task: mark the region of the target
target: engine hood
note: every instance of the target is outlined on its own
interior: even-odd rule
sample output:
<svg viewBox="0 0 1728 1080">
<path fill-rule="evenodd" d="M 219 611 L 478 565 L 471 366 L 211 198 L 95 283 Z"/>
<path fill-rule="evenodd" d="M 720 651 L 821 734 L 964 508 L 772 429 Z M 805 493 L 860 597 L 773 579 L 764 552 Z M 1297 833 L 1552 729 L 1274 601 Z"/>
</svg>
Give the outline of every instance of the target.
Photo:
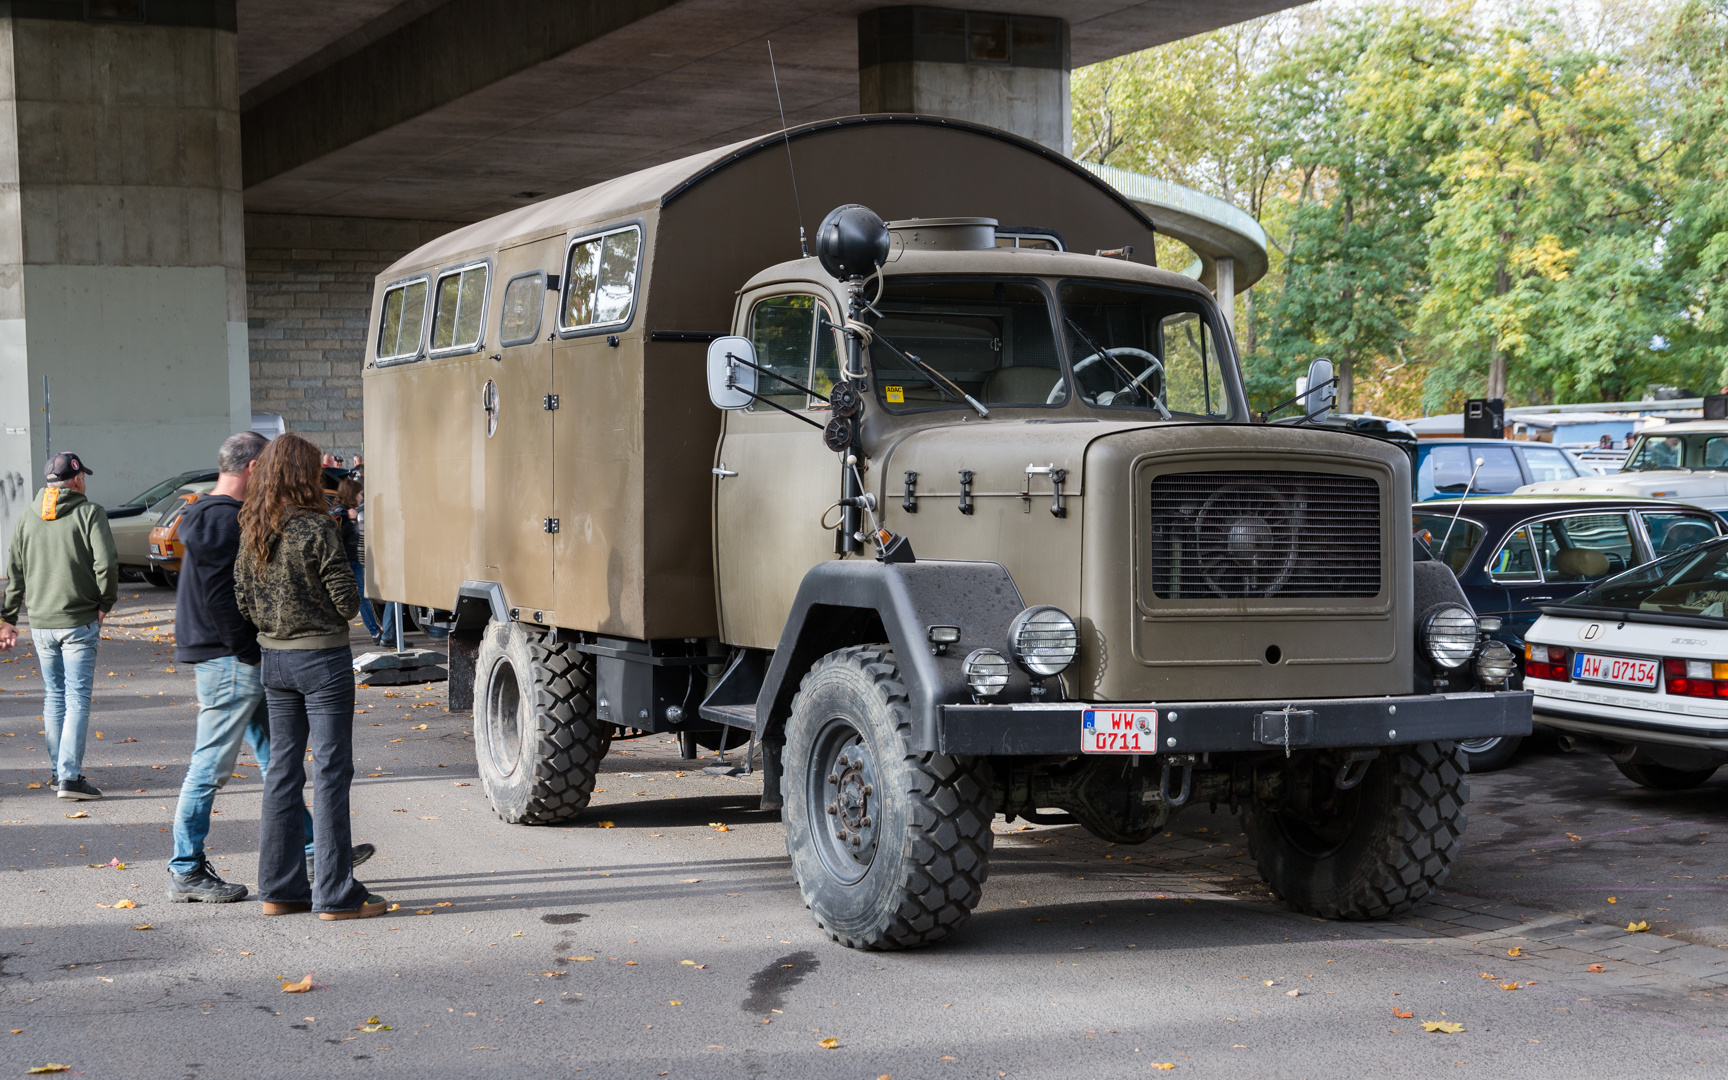
<svg viewBox="0 0 1728 1080">
<path fill-rule="evenodd" d="M 1696 471 L 1680 469 L 1626 472 L 1525 485 L 1516 489 L 1516 494 L 1570 494 L 1609 495 L 1666 498 L 1682 501 L 1728 495 L 1728 473 L 1716 471 Z"/>
</svg>

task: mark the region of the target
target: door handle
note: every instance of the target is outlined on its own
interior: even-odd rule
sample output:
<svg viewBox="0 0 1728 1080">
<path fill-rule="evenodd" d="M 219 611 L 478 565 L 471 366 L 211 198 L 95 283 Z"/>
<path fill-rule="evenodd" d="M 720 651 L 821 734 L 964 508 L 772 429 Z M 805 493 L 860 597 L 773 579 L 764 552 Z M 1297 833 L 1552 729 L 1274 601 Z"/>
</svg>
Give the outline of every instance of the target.
<svg viewBox="0 0 1728 1080">
<path fill-rule="evenodd" d="M 718 466 L 711 469 L 711 473 L 717 477 L 723 478 L 738 476 L 737 472 L 726 468 L 725 463 L 721 462 Z"/>
<path fill-rule="evenodd" d="M 1555 598 L 1551 596 L 1529 596 L 1524 598 L 1527 603 L 1545 602 L 1550 602 Z"/>
</svg>

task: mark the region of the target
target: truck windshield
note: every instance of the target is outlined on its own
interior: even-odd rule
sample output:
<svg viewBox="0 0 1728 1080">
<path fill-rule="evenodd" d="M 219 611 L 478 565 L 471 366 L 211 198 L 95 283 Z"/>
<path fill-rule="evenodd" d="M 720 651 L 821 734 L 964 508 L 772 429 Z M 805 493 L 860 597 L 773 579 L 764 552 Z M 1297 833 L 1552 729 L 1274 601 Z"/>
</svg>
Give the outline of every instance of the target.
<svg viewBox="0 0 1728 1080">
<path fill-rule="evenodd" d="M 1234 415 L 1215 336 L 1198 299 L 1183 293 L 1113 282 L 1073 281 L 1060 286 L 1061 323 L 1078 392 L 1083 401 L 1098 408 L 1151 410 L 1166 418 L 1177 415 L 1226 421 Z"/>
<path fill-rule="evenodd" d="M 950 390 L 895 352 L 888 343 L 923 362 L 986 406 L 1057 406 L 1067 400 L 1046 292 L 1032 281 L 943 279 L 939 280 L 890 280 L 875 307 L 881 314 L 872 327 L 889 341 L 873 340 L 869 352 L 879 400 L 888 411 L 899 413 L 939 407 L 968 408 Z"/>
<path fill-rule="evenodd" d="M 1624 471 L 1649 471 L 1678 468 L 1719 470 L 1728 468 L 1728 432 L 1704 432 L 1665 435 L 1657 432 L 1642 435 L 1623 466 Z"/>
</svg>

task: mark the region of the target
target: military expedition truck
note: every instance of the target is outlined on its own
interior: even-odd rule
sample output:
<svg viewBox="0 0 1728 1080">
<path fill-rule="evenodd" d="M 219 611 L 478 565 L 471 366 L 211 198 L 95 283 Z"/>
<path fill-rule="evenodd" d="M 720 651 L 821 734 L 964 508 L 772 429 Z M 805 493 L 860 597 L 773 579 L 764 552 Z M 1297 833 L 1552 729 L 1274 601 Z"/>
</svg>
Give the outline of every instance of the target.
<svg viewBox="0 0 1728 1080">
<path fill-rule="evenodd" d="M 1115 843 L 1147 841 L 1183 806 L 1204 801 L 1242 811 L 1259 871 L 1292 907 L 1326 917 L 1373 918 L 1404 910 L 1437 885 L 1458 853 L 1467 793 L 1455 740 L 1529 733 L 1530 695 L 1503 691 L 1510 658 L 1481 649 L 1477 621 L 1447 569 L 1412 554 L 1409 458 L 1394 444 L 1312 424 L 1266 424 L 1250 413 L 1230 332 L 1203 285 L 1152 265 L 1154 224 L 1116 192 L 1059 155 L 1005 133 L 945 119 L 871 115 L 818 123 L 657 166 L 461 228 L 406 256 L 377 279 L 365 371 L 369 595 L 416 605 L 451 629 L 449 708 L 473 712 L 478 768 L 491 803 L 506 822 L 565 822 L 582 812 L 613 739 L 675 731 L 686 748 L 747 745 L 763 762 L 765 807 L 782 808 L 793 872 L 818 925 L 849 947 L 912 947 L 942 938 L 968 919 L 988 874 L 994 817 L 1073 822 Z M 839 206 L 820 225 L 800 208 Z"/>
</svg>

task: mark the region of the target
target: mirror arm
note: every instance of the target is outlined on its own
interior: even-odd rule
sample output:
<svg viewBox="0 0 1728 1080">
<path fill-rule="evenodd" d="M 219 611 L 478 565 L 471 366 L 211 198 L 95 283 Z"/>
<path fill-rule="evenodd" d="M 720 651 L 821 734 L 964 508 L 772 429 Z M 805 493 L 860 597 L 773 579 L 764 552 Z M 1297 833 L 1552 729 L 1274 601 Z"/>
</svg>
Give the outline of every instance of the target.
<svg viewBox="0 0 1728 1080">
<path fill-rule="evenodd" d="M 730 388 L 770 407 L 778 410 L 815 427 L 819 430 L 826 430 L 825 425 L 817 422 L 776 402 L 741 387 L 735 385 Z"/>
<path fill-rule="evenodd" d="M 751 368 L 764 375 L 793 387 L 801 392 L 824 402 L 830 401 L 828 397 L 759 365 L 728 352 L 727 359 L 731 361 Z M 748 393 L 741 388 L 734 386 L 732 388 Z"/>
<path fill-rule="evenodd" d="M 1336 375 L 1331 379 L 1327 380 L 1269 409 L 1264 411 L 1263 415 L 1269 417 L 1279 411 L 1329 386 L 1339 385 L 1342 375 Z M 1324 409 L 1305 415 L 1304 419 L 1311 419 L 1320 413 Z"/>
</svg>

